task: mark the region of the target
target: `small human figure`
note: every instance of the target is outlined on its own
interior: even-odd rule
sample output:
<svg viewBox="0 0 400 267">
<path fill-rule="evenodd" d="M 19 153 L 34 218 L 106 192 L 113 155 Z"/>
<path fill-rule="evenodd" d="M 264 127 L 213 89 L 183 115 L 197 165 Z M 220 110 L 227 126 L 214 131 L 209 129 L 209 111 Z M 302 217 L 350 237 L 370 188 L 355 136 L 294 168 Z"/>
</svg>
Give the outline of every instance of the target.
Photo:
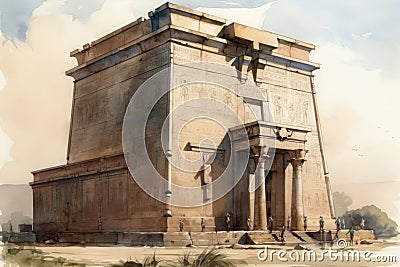
<svg viewBox="0 0 400 267">
<path fill-rule="evenodd" d="M 274 221 L 272 216 L 269 216 L 268 221 L 269 225 L 270 233 L 272 233 L 273 227 L 273 223 Z"/>
<path fill-rule="evenodd" d="M 350 244 L 352 247 L 354 239 L 355 231 L 352 226 L 346 235 L 349 234 L 350 234 Z"/>
<path fill-rule="evenodd" d="M 248 230 L 251 230 L 251 218 L 252 217 L 248 216 L 247 221 Z"/>
<path fill-rule="evenodd" d="M 182 232 L 184 227 L 184 224 L 182 219 L 180 219 L 179 224 L 179 228 L 181 233 Z"/>
<path fill-rule="evenodd" d="M 337 230 L 336 234 L 336 237 L 338 237 L 341 227 L 341 221 L 340 217 L 338 217 L 335 222 L 336 226 L 336 232 Z"/>
<path fill-rule="evenodd" d="M 202 232 L 204 232 L 205 227 L 205 223 L 204 218 L 201 218 L 201 224 Z"/>
<path fill-rule="evenodd" d="M 228 231 L 230 231 L 231 225 L 231 216 L 229 212 L 227 212 L 226 217 L 227 232 Z"/>
<path fill-rule="evenodd" d="M 320 232 L 324 231 L 324 219 L 321 215 L 319 221 L 320 228 Z"/>
<path fill-rule="evenodd" d="M 280 235 L 280 239 L 282 243 L 286 240 L 284 240 L 285 230 L 285 226 L 283 223 L 281 228 Z"/>
<path fill-rule="evenodd" d="M 100 215 L 98 218 L 98 231 L 101 232 L 102 230 L 102 220 Z"/>
<path fill-rule="evenodd" d="M 343 217 L 342 221 L 342 225 L 341 229 L 344 229 L 342 230 L 346 229 L 345 221 Z"/>
<path fill-rule="evenodd" d="M 308 227 L 307 223 L 307 219 L 308 221 L 307 216 L 305 216 L 303 217 L 304 231 L 307 231 L 307 225 Z"/>
<path fill-rule="evenodd" d="M 287 230 L 290 231 L 291 231 L 291 218 L 292 217 L 288 216 L 287 223 Z"/>
<path fill-rule="evenodd" d="M 10 228 L 10 233 L 13 233 L 13 226 L 11 220 L 10 222 L 9 226 L 10 224 L 9 230 Z"/>
<path fill-rule="evenodd" d="M 361 218 L 360 227 L 363 231 L 365 227 L 365 221 L 363 217 Z"/>
</svg>

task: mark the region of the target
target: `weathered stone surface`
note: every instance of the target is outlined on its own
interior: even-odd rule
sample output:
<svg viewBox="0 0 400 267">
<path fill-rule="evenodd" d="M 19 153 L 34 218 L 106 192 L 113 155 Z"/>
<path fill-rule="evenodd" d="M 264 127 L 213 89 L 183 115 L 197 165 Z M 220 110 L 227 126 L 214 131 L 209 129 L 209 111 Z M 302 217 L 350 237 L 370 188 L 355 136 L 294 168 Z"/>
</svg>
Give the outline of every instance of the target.
<svg viewBox="0 0 400 267">
<path fill-rule="evenodd" d="M 188 232 L 167 232 L 169 233 L 164 233 L 164 246 L 165 246 L 186 247 L 192 245 L 194 245 L 193 244 L 190 233 Z"/>
<path fill-rule="evenodd" d="M 37 241 L 35 233 L 31 232 L 27 232 L 11 233 L 3 232 L 2 235 L 2 240 L 0 240 L 4 243 L 13 243 L 17 244 L 26 243 L 33 243 Z"/>
<path fill-rule="evenodd" d="M 354 237 L 354 241 L 367 240 L 375 240 L 376 238 L 374 233 L 373 230 L 356 230 L 355 233 Z M 349 240 L 350 240 L 350 237 L 349 230 L 340 230 L 338 236 L 339 238 L 343 238 Z"/>
<path fill-rule="evenodd" d="M 118 233 L 118 238 L 117 243 L 120 244 L 134 246 L 167 246 L 163 243 L 165 243 L 165 238 L 163 233 L 141 233 L 121 232 L 123 233 Z"/>
<path fill-rule="evenodd" d="M 217 234 L 214 232 L 194 232 L 190 233 L 190 234 L 193 246 L 211 246 L 215 244 L 218 244 Z"/>
<path fill-rule="evenodd" d="M 261 244 L 270 242 L 274 242 L 279 241 L 275 238 L 276 234 L 277 233 L 271 233 L 263 231 L 258 231 L 260 232 L 253 231 L 255 232 L 250 232 L 249 231 L 248 236 L 253 243 L 256 244 Z"/>
</svg>

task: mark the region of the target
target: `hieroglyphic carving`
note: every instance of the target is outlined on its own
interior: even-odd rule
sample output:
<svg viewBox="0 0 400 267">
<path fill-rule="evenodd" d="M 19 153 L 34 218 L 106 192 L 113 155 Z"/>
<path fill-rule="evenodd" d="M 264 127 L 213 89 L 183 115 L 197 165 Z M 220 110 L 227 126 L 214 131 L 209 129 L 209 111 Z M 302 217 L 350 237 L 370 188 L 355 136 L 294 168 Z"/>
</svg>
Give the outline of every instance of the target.
<svg viewBox="0 0 400 267">
<path fill-rule="evenodd" d="M 173 63 L 176 64 L 180 64 L 189 62 L 200 61 L 201 59 L 201 51 L 197 49 L 187 47 L 175 44 L 173 46 Z"/>
<path fill-rule="evenodd" d="M 272 100 L 270 103 L 272 112 L 274 116 L 274 120 L 279 123 L 284 123 L 302 125 L 312 125 L 312 109 L 311 98 L 310 94 L 304 92 L 292 90 L 284 90 L 277 88 L 269 88 L 269 95 Z"/>
<path fill-rule="evenodd" d="M 274 112 L 275 120 L 280 121 L 282 120 L 283 116 L 282 99 L 282 97 L 278 95 L 274 95 L 273 99 L 274 99 L 273 105 L 274 107 Z"/>
<path fill-rule="evenodd" d="M 206 88 L 202 87 L 199 91 L 199 98 L 206 98 L 208 97 Z"/>
<path fill-rule="evenodd" d="M 263 77 L 263 81 L 269 84 L 277 85 L 278 86 L 310 92 L 311 90 L 311 84 L 310 77 L 307 75 L 285 70 L 270 66 L 266 66 L 264 70 Z"/>
<path fill-rule="evenodd" d="M 183 101 L 188 101 L 189 97 L 188 87 L 184 85 L 182 85 L 180 91 L 180 101 L 185 102 Z"/>
<path fill-rule="evenodd" d="M 213 62 L 223 64 L 228 64 L 230 67 L 234 60 L 234 57 L 230 57 L 226 55 L 222 55 L 213 53 L 212 52 L 202 51 L 202 56 L 201 60 L 205 62 Z"/>
<path fill-rule="evenodd" d="M 308 114 L 309 112 L 309 103 L 308 101 L 304 101 L 302 104 L 302 114 L 301 112 L 302 117 L 301 120 L 303 124 L 308 124 L 309 122 Z"/>
<path fill-rule="evenodd" d="M 288 71 L 288 79 L 289 83 L 288 87 L 290 88 L 297 89 L 310 92 L 311 90 L 311 84 L 310 77 L 306 75 L 301 74 Z"/>
<path fill-rule="evenodd" d="M 233 105 L 232 98 L 232 93 L 228 91 L 226 91 L 224 95 L 224 102 L 227 106 L 231 106 Z"/>
<path fill-rule="evenodd" d="M 284 70 L 277 68 L 269 66 L 266 66 L 264 70 L 263 78 L 266 82 L 277 85 L 282 86 L 287 86 L 287 72 Z"/>
</svg>

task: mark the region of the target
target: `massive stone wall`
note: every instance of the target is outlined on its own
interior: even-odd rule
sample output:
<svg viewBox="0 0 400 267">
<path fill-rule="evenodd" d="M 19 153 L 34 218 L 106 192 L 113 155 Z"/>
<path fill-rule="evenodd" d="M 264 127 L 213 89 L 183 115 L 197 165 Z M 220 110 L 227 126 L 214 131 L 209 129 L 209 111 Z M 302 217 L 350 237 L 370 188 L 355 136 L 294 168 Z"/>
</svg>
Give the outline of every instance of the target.
<svg viewBox="0 0 400 267">
<path fill-rule="evenodd" d="M 143 82 L 162 69 L 168 67 L 170 62 L 170 44 L 167 43 L 161 46 L 128 60 L 106 69 L 100 71 L 80 80 L 76 81 L 74 90 L 73 111 L 68 159 L 70 163 L 96 158 L 109 155 L 113 155 L 122 153 L 122 126 L 126 108 L 131 98 L 135 92 Z M 166 106 L 158 106 L 156 110 L 159 112 L 160 120 L 167 115 Z"/>
<path fill-rule="evenodd" d="M 144 81 L 162 69 L 168 67 L 170 59 L 170 44 L 166 43 L 157 48 L 76 81 L 74 91 L 73 108 L 69 151 L 68 158 L 69 165 L 45 171 L 35 174 L 35 182 L 43 182 L 34 186 L 34 204 L 35 231 L 42 232 L 61 232 L 65 231 L 86 232 L 97 232 L 100 219 L 104 231 L 166 231 L 167 227 L 166 220 L 163 216 L 165 211 L 165 206 L 145 193 L 135 182 L 128 170 L 122 154 L 122 126 L 126 108 L 132 96 Z M 162 151 L 160 134 L 162 124 L 167 114 L 168 104 L 165 98 L 158 102 L 150 115 L 148 123 L 151 129 L 146 134 L 147 149 L 160 174 L 165 176 L 166 166 L 165 157 Z M 104 166 L 104 162 L 118 161 L 110 166 Z"/>
<path fill-rule="evenodd" d="M 62 171 L 55 172 L 50 170 L 52 177 L 58 177 L 59 181 L 50 183 L 45 182 L 34 186 L 34 231 L 41 233 L 62 232 L 99 232 L 99 221 L 101 221 L 103 231 L 123 232 L 128 231 L 167 231 L 166 220 L 163 216 L 164 212 L 164 205 L 148 195 L 135 183 L 126 167 L 124 158 L 120 155 L 99 160 L 94 160 L 73 165 L 68 176 L 64 176 Z M 97 171 L 91 171 L 93 167 Z M 45 171 L 40 175 L 46 175 Z"/>
</svg>

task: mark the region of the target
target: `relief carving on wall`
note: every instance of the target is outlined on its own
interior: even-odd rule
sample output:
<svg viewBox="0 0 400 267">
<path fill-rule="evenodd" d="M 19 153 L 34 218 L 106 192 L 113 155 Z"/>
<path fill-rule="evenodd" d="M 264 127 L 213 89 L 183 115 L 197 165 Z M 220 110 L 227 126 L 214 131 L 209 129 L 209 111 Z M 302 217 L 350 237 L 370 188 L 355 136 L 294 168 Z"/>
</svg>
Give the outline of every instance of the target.
<svg viewBox="0 0 400 267">
<path fill-rule="evenodd" d="M 271 105 L 272 105 L 271 109 L 274 116 L 274 120 L 279 123 L 286 123 L 294 125 L 309 125 L 312 123 L 310 117 L 311 108 L 311 103 L 309 97 L 307 93 L 297 92 L 298 91 L 292 92 L 278 92 L 282 90 L 274 90 L 276 91 L 270 92 L 272 101 Z"/>
</svg>

